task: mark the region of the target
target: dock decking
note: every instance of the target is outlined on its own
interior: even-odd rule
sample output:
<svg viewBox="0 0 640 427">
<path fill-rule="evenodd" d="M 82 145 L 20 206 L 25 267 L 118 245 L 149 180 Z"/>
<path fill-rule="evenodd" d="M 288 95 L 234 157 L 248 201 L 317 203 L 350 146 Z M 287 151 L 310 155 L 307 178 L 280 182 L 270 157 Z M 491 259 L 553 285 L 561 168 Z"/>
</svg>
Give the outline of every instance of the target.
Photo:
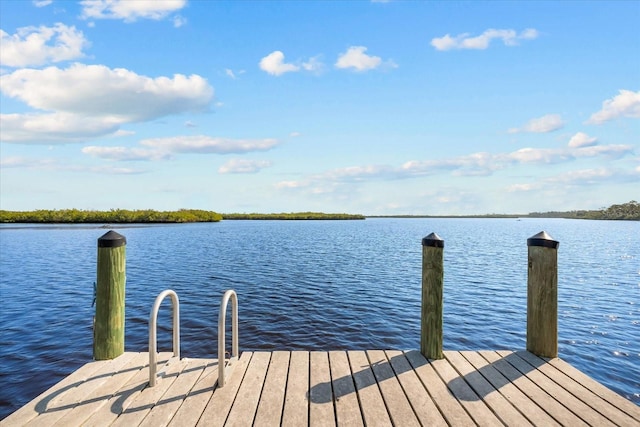
<svg viewBox="0 0 640 427">
<path fill-rule="evenodd" d="M 155 388 L 148 387 L 148 353 L 127 352 L 113 360 L 90 362 L 0 422 L 0 426 L 183 426 L 334 426 L 420 426 L 492 426 L 497 425 L 640 426 L 640 407 L 603 386 L 560 359 L 542 359 L 525 351 L 445 351 L 443 360 L 427 360 L 417 351 L 393 351 L 371 350 L 315 352 L 299 351 L 243 352 L 223 388 L 217 388 L 218 361 L 214 359 L 173 358 L 169 352 L 159 354 L 159 380 Z"/>
</svg>

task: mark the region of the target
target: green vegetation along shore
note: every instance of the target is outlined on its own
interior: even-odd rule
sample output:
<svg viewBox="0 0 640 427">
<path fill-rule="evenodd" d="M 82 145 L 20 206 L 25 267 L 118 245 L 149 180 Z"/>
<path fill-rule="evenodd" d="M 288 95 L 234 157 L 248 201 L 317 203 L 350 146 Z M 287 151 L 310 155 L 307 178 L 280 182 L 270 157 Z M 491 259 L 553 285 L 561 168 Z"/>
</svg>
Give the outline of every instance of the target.
<svg viewBox="0 0 640 427">
<path fill-rule="evenodd" d="M 212 211 L 183 209 L 176 211 L 135 210 L 113 209 L 109 211 L 95 211 L 72 209 L 54 210 L 16 211 L 0 210 L 0 223 L 32 223 L 55 224 L 84 224 L 107 223 L 113 224 L 215 222 L 223 220 L 356 220 L 365 219 L 365 215 L 340 213 L 332 214 L 316 212 L 278 213 L 263 214 L 255 213 L 242 213 L 220 214 Z M 640 220 L 640 203 L 633 201 L 622 204 L 615 204 L 599 210 L 578 210 L 562 212 L 557 211 L 545 212 L 537 212 L 526 214 L 498 214 L 451 216 L 400 215 L 386 216 L 367 216 L 371 218 L 387 217 L 402 218 L 553 218 L 607 220 Z"/>
</svg>

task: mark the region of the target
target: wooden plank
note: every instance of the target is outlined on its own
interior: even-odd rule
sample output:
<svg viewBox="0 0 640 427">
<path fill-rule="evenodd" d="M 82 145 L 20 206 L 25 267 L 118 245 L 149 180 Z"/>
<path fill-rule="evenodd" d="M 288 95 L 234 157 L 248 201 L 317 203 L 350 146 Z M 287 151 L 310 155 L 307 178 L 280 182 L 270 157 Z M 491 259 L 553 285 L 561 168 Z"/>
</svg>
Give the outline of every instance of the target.
<svg viewBox="0 0 640 427">
<path fill-rule="evenodd" d="M 131 404 L 142 390 L 148 386 L 149 373 L 148 356 L 148 352 L 143 352 L 144 358 L 140 370 L 113 394 L 100 409 L 93 413 L 93 415 L 83 423 L 83 427 L 95 427 L 109 425 Z M 157 363 L 164 371 L 164 365 L 173 357 L 173 353 L 168 352 L 158 353 L 157 359 Z"/>
<path fill-rule="evenodd" d="M 405 355 L 416 373 L 429 393 L 432 397 L 434 402 L 450 426 L 470 426 L 475 424 L 459 402 L 450 392 L 446 385 L 438 375 L 430 362 L 419 351 L 410 351 L 405 353 Z"/>
<path fill-rule="evenodd" d="M 64 415 L 56 422 L 56 425 L 66 426 L 75 425 L 81 425 L 96 412 L 100 410 L 117 391 L 142 369 L 148 359 L 147 353 L 130 353 L 134 355 L 130 360 L 117 371 L 103 384 L 84 396 L 82 401 L 70 411 L 65 411 Z"/>
<path fill-rule="evenodd" d="M 195 426 L 200 418 L 207 404 L 210 400 L 217 386 L 218 372 L 218 360 L 214 359 L 209 359 L 204 371 L 196 384 L 184 401 L 175 415 L 170 422 L 169 426 L 177 427 L 188 426 Z"/>
<path fill-rule="evenodd" d="M 253 355 L 251 352 L 243 352 L 237 362 L 232 375 L 228 377 L 225 386 L 221 388 L 216 388 L 212 397 L 205 408 L 198 422 L 197 426 L 204 426 L 211 427 L 224 425 L 230 410 L 233 404 L 250 361 Z"/>
<path fill-rule="evenodd" d="M 439 359 L 441 360 L 430 361 L 431 364 L 453 394 L 478 425 L 499 425 L 500 421 L 496 416 L 477 395 L 471 388 L 467 382 L 460 376 L 447 359 Z M 446 351 L 445 357 L 449 356 Z"/>
<path fill-rule="evenodd" d="M 479 397 L 506 425 L 521 426 L 532 425 L 510 402 L 501 395 L 485 377 L 483 371 L 477 370 L 465 359 L 464 354 L 474 352 L 467 352 L 447 351 L 446 358 L 461 376 L 464 380 L 475 392 Z"/>
<path fill-rule="evenodd" d="M 254 352 L 237 394 L 242 397 L 235 400 L 228 417 L 225 426 L 231 427 L 236 426 L 245 426 L 252 425 L 254 419 L 267 371 L 271 356 L 271 352 Z"/>
<path fill-rule="evenodd" d="M 75 371 L 36 397 L 25 405 L 14 412 L 4 419 L 0 421 L 0 424 L 4 426 L 22 426 L 45 411 L 46 411 L 50 401 L 68 390 L 76 387 L 94 374 L 106 362 L 102 361 L 93 361 L 85 364 Z"/>
<path fill-rule="evenodd" d="M 154 387 L 148 387 L 148 377 L 139 393 L 136 393 L 135 396 L 128 406 L 114 422 L 112 426 L 116 427 L 119 426 L 129 427 L 130 426 L 139 425 L 153 407 L 162 397 L 172 384 L 185 366 L 186 362 L 173 356 L 159 371 L 160 375 L 156 384 Z"/>
<path fill-rule="evenodd" d="M 379 388 L 366 355 L 365 351 L 349 351 L 348 354 L 349 361 L 360 403 L 362 415 L 367 426 L 392 426 L 391 420 L 387 411 Z"/>
<path fill-rule="evenodd" d="M 447 423 L 413 369 L 402 351 L 388 351 L 386 353 L 388 359 L 418 419 L 422 425 L 446 427 Z"/>
<path fill-rule="evenodd" d="M 518 353 L 511 353 L 515 357 L 509 358 L 509 363 L 537 384 L 553 397 L 574 413 L 577 417 L 582 419 L 588 424 L 602 426 L 614 426 L 611 422 L 600 414 L 569 393 L 533 366 L 545 363 L 544 360 L 536 357 L 536 362 L 532 365 L 519 356 Z M 502 354 L 499 350 L 497 354 Z"/>
<path fill-rule="evenodd" d="M 477 352 L 473 351 L 466 351 L 461 353 L 473 366 L 477 371 L 481 372 L 484 377 L 497 390 L 534 425 L 542 425 L 551 427 L 560 425 L 517 387 L 513 384 L 491 364 Z"/>
<path fill-rule="evenodd" d="M 336 422 L 338 426 L 363 426 L 364 424 L 351 371 L 347 354 L 345 351 L 331 351 L 329 354 L 329 360 L 332 386 L 334 395 L 334 401 L 336 413 Z"/>
<path fill-rule="evenodd" d="M 91 376 L 76 386 L 56 396 L 50 400 L 45 411 L 39 416 L 26 425 L 52 425 L 65 415 L 67 411 L 71 411 L 74 407 L 83 402 L 83 399 L 108 381 L 111 376 L 129 362 L 138 353 L 125 353 L 114 359 L 108 360 Z"/>
<path fill-rule="evenodd" d="M 546 363 L 538 367 L 538 370 L 550 378 L 564 389 L 580 399 L 584 403 L 605 417 L 613 423 L 617 425 L 631 425 L 634 421 L 632 417 L 617 408 L 594 393 L 589 389 L 578 382 L 554 366 Z M 516 353 L 523 359 L 531 363 L 535 363 L 537 358 L 534 354 L 524 351 Z M 636 419 L 636 422 L 640 423 L 640 419 Z"/>
<path fill-rule="evenodd" d="M 260 426 L 279 426 L 281 421 L 289 366 L 290 352 L 286 351 L 275 351 L 272 354 L 268 369 L 267 374 L 255 417 L 254 424 Z"/>
<path fill-rule="evenodd" d="M 530 378 L 524 375 L 508 362 L 514 358 L 518 358 L 511 352 L 502 352 L 502 356 L 494 351 L 483 351 L 479 353 L 495 368 L 508 379 L 534 402 L 539 406 L 550 416 L 562 425 L 581 426 L 586 426 L 587 424 L 553 398 L 543 389 Z"/>
<path fill-rule="evenodd" d="M 309 409 L 309 426 L 335 426 L 335 415 L 333 401 L 331 378 L 329 364 L 328 353 L 317 351 L 310 352 L 310 372 L 309 395 L 310 404 Z"/>
<path fill-rule="evenodd" d="M 166 426 L 176 413 L 185 399 L 200 377 L 204 370 L 207 363 L 206 359 L 194 359 L 184 358 L 185 366 L 171 386 L 162 397 L 154 406 L 144 419 L 140 425 L 142 427 L 162 427 Z"/>
<path fill-rule="evenodd" d="M 308 421 L 309 402 L 307 396 L 309 388 L 309 352 L 303 351 L 296 351 L 291 353 L 284 408 L 282 418 L 282 425 L 286 427 L 293 427 L 307 425 Z"/>
<path fill-rule="evenodd" d="M 640 422 L 640 406 L 639 406 L 596 381 L 568 363 L 558 358 L 553 358 L 548 363 L 566 374 L 592 392 L 633 418 L 636 422 Z"/>
<path fill-rule="evenodd" d="M 394 425 L 407 426 L 420 426 L 420 424 L 391 366 L 383 350 L 368 350 L 367 354 L 371 367 L 380 389 L 391 419 Z"/>
</svg>

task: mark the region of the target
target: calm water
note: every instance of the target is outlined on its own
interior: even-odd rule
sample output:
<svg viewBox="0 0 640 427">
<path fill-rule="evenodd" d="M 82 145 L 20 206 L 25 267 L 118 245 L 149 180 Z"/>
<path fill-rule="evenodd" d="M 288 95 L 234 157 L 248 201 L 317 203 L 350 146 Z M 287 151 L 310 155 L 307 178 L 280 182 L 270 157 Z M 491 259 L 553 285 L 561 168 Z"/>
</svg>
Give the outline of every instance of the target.
<svg viewBox="0 0 640 427">
<path fill-rule="evenodd" d="M 445 280 L 444 347 L 448 350 L 483 349 L 522 349 L 526 346 L 527 238 L 544 229 L 559 241 L 559 356 L 639 405 L 640 399 L 640 222 L 612 222 L 534 219 L 368 219 L 364 221 L 226 221 L 219 223 L 117 228 L 127 239 L 126 351 L 147 351 L 149 311 L 157 294 L 170 287 L 180 296 L 182 355 L 189 357 L 216 357 L 216 334 L 219 299 L 227 288 L 237 290 L 240 308 L 240 346 L 241 350 L 308 349 L 419 349 L 421 274 L 421 238 L 435 230 L 445 241 Z M 108 230 L 96 227 L 0 227 L 0 324 L 0 420 L 92 358 L 93 283 L 95 279 L 97 239 Z M 170 305 L 167 300 L 160 312 L 159 349 L 170 350 Z"/>
</svg>

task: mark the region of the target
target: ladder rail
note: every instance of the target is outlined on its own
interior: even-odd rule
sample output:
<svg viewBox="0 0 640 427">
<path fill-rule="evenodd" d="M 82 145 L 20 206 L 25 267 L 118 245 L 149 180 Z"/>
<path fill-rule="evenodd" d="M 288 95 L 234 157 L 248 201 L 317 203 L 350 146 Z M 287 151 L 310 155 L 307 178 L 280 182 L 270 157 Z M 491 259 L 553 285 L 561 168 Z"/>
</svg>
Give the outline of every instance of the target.
<svg viewBox="0 0 640 427">
<path fill-rule="evenodd" d="M 157 368 L 157 318 L 159 309 L 164 299 L 168 296 L 170 296 L 172 303 L 173 352 L 174 356 L 180 359 L 180 321 L 179 298 L 175 291 L 169 289 L 160 293 L 157 297 L 151 310 L 149 321 L 149 383 L 150 387 L 156 386 Z"/>
<path fill-rule="evenodd" d="M 226 331 L 226 311 L 229 300 L 232 302 L 232 351 L 228 366 L 230 370 L 234 361 L 237 360 L 239 352 L 238 333 L 238 299 L 235 290 L 227 290 L 221 299 L 221 303 L 218 321 L 218 387 L 223 387 L 226 382 L 225 372 L 227 367 L 225 355 L 226 339 L 225 335 Z"/>
</svg>

